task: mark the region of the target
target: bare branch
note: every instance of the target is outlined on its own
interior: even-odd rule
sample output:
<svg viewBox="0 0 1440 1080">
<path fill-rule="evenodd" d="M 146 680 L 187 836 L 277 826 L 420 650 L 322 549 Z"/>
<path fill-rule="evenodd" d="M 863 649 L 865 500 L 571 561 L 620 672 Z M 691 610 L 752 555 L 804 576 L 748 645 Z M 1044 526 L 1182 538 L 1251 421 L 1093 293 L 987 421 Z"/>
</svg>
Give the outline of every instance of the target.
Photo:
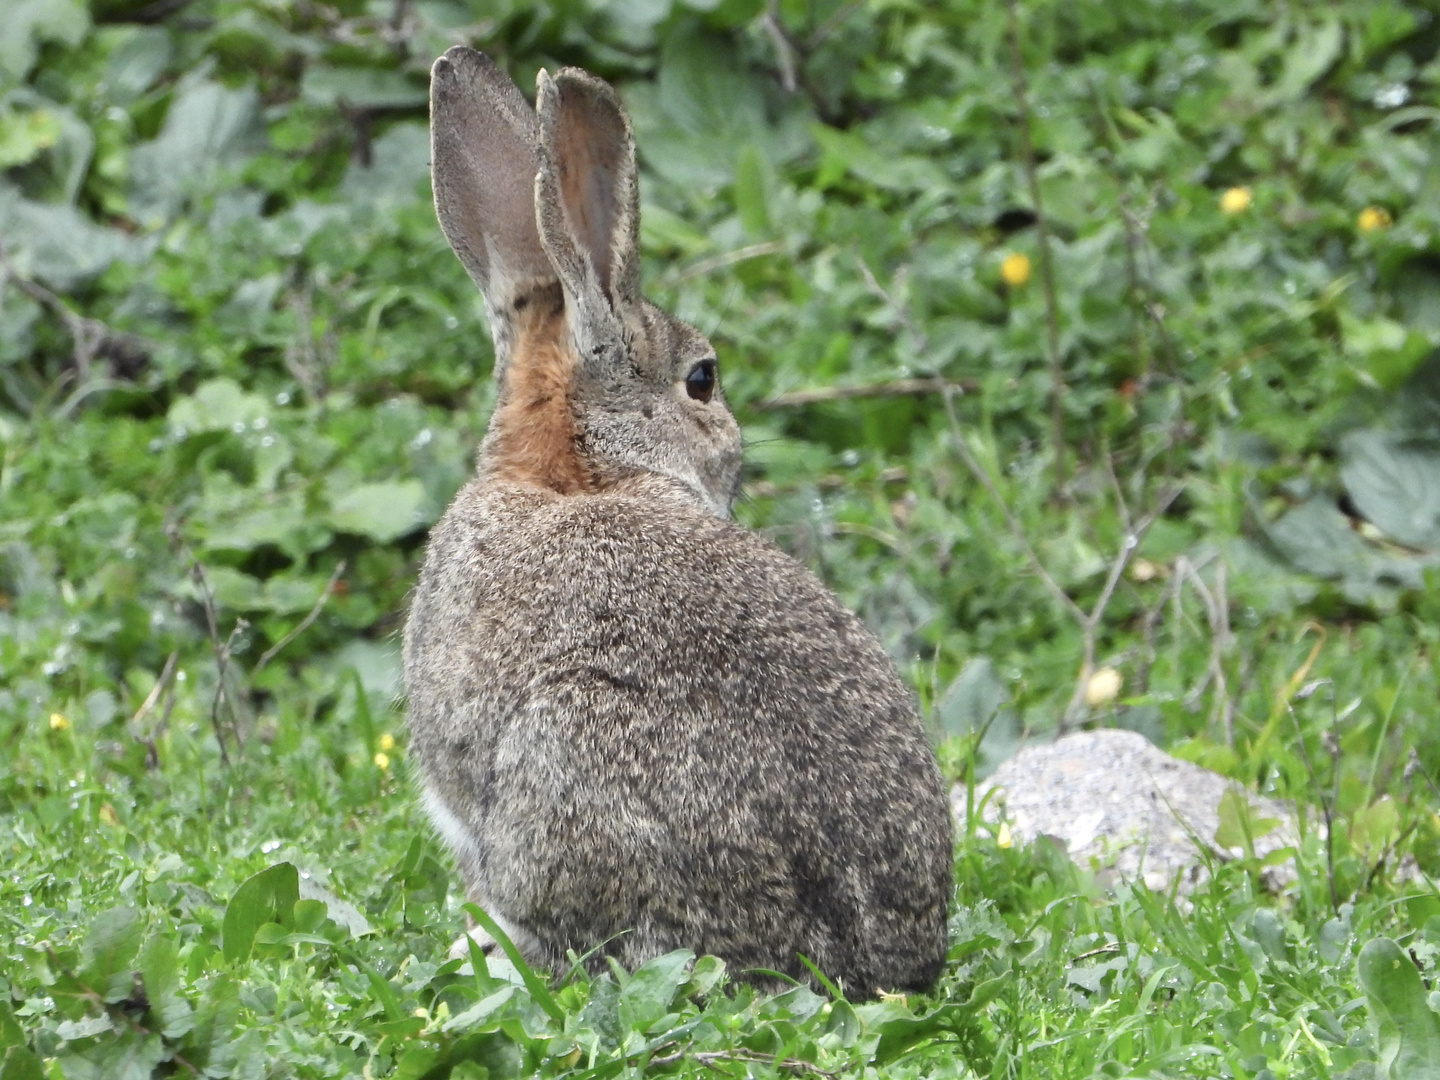
<svg viewBox="0 0 1440 1080">
<path fill-rule="evenodd" d="M 676 283 L 709 274 L 717 270 L 762 256 L 779 253 L 784 250 L 784 245 L 779 241 L 764 241 L 700 260 L 689 266 L 669 276 L 671 281 Z"/>
<path fill-rule="evenodd" d="M 840 400 L 973 392 L 978 390 L 978 382 L 971 380 L 949 380 L 939 377 L 918 377 L 871 384 L 809 388 L 782 393 L 756 403 L 751 407 L 759 411 L 797 407 Z"/>
<path fill-rule="evenodd" d="M 252 675 L 257 675 L 277 655 L 315 622 L 332 594 L 335 586 L 347 568 L 347 560 L 340 560 L 312 608 L 305 618 L 262 655 L 253 670 Z"/>
</svg>

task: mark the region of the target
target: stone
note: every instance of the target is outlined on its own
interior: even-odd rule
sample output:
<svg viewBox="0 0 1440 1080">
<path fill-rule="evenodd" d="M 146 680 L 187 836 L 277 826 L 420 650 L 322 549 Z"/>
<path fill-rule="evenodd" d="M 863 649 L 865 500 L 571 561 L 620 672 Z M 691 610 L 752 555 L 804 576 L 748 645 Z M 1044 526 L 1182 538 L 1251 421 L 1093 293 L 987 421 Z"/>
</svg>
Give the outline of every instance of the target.
<svg viewBox="0 0 1440 1080">
<path fill-rule="evenodd" d="M 974 789 L 984 820 L 997 825 L 1003 818 L 1016 842 L 1028 843 L 1043 835 L 1053 838 L 1081 867 L 1097 869 L 1103 881 L 1141 881 L 1155 891 L 1169 888 L 1178 875 L 1182 893 L 1204 879 L 1200 843 L 1222 859 L 1245 854 L 1242 848 L 1223 848 L 1216 840 L 1221 800 L 1227 790 L 1235 790 L 1249 801 L 1252 821 L 1275 819 L 1279 825 L 1253 839 L 1256 855 L 1262 858 L 1280 848 L 1298 845 L 1300 834 L 1294 809 L 1279 800 L 1256 796 L 1231 779 L 1163 752 L 1138 733 L 1113 728 L 1076 733 L 1052 742 L 1026 746 Z M 959 784 L 952 793 L 958 824 L 965 826 L 966 789 Z M 1270 885 L 1277 888 L 1293 877 L 1293 865 L 1272 867 Z"/>
</svg>

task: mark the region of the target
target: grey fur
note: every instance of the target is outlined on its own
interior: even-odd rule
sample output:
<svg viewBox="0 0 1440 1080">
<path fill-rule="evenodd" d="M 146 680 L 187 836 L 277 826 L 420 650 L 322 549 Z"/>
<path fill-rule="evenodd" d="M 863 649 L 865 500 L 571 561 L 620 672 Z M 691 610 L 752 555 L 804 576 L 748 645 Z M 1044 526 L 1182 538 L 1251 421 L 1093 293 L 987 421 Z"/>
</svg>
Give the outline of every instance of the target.
<svg viewBox="0 0 1440 1080">
<path fill-rule="evenodd" d="M 628 966 L 680 947 L 721 955 L 737 971 L 761 966 L 803 977 L 801 953 L 857 994 L 930 985 L 943 965 L 953 860 L 950 809 L 911 696 L 878 642 L 804 567 L 727 517 L 738 474 L 740 434 L 718 390 L 709 402 L 689 398 L 683 381 L 695 362 L 715 355 L 702 335 L 639 298 L 634 148 L 628 121 L 609 86 L 569 69 L 540 86 L 535 221 L 554 276 L 517 298 L 482 280 L 489 310 L 561 305 L 573 369 L 564 402 L 574 442 L 553 444 L 582 463 L 585 482 L 568 491 L 527 480 L 513 469 L 516 422 L 497 419 L 507 403 L 520 410 L 529 346 L 516 346 L 476 480 L 462 490 L 434 530 L 404 637 L 412 739 L 431 813 L 452 846 L 470 897 L 508 927 L 532 963 L 551 968 L 598 945 Z M 432 91 L 437 176 L 449 170 L 448 191 L 466 191 L 466 168 L 490 175 L 536 167 L 523 152 L 510 161 L 482 159 L 494 120 L 450 109 L 451 90 Z M 521 231 L 516 222 L 484 218 L 514 207 L 487 204 L 479 211 L 439 209 L 457 253 Z M 563 171 L 592 167 L 610 170 L 606 178 L 567 178 L 591 205 L 567 203 Z M 468 50 L 451 49 L 449 70 L 491 71 Z M 467 147 L 455 160 L 441 160 L 441 147 Z"/>
</svg>

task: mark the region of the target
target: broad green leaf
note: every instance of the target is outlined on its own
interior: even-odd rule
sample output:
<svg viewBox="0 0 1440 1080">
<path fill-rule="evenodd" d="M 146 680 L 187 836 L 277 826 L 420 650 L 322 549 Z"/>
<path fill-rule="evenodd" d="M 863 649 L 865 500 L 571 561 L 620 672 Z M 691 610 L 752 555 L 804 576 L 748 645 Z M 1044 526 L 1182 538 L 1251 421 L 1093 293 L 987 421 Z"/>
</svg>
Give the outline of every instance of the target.
<svg viewBox="0 0 1440 1080">
<path fill-rule="evenodd" d="M 152 1080 L 155 1068 L 171 1054 L 158 1034 L 143 1033 L 135 1030 L 126 1030 L 109 1039 L 102 1039 L 82 1049 L 74 1049 L 56 1058 L 58 1069 L 65 1080 Z"/>
<path fill-rule="evenodd" d="M 364 536 L 378 543 L 387 543 L 413 532 L 423 525 L 421 509 L 425 502 L 425 491 L 418 480 L 409 479 L 400 481 L 386 481 L 359 485 L 334 499 L 324 521 L 336 531 Z"/>
<path fill-rule="evenodd" d="M 1219 822 L 1214 836 L 1215 842 L 1223 848 L 1253 853 L 1253 842 L 1269 833 L 1281 825 L 1278 819 L 1256 817 L 1255 812 L 1244 792 L 1238 786 L 1230 785 L 1222 795 L 1218 807 Z"/>
<path fill-rule="evenodd" d="M 651 960 L 640 967 L 621 990 L 619 1004 L 621 1025 L 630 1029 L 644 1031 L 668 1012 L 680 989 L 688 980 L 690 967 L 696 956 L 689 950 L 677 950 Z"/>
<path fill-rule="evenodd" d="M 131 158 L 129 203 L 132 215 L 148 226 L 156 227 L 179 212 L 187 199 L 202 192 L 224 169 L 236 167 L 261 140 L 257 127 L 259 96 L 251 85 L 233 89 L 201 76 L 186 77 L 176 89 L 159 136 L 135 148 Z"/>
<path fill-rule="evenodd" d="M 1376 937 L 1363 948 L 1357 961 L 1357 973 L 1369 1006 L 1372 1029 L 1376 1036 L 1381 1077 L 1393 1080 L 1440 1080 L 1440 1018 L 1428 1006 L 1426 989 L 1413 962 L 1392 939 Z"/>
<path fill-rule="evenodd" d="M 101 273 L 116 261 L 133 256 L 137 250 L 135 243 L 121 231 L 97 225 L 73 206 L 29 201 L 0 179 L 0 234 L 5 237 L 8 257 L 17 270 L 61 291 L 69 290 Z"/>
<path fill-rule="evenodd" d="M 174 434 L 207 431 L 250 431 L 257 421 L 268 422 L 269 406 L 263 397 L 243 390 L 233 379 L 221 378 L 204 382 L 190 395 L 180 398 L 171 406 L 167 419 Z"/>
<path fill-rule="evenodd" d="M 0 1058 L 0 1080 L 45 1080 L 45 1070 L 41 1061 L 27 1046 L 17 1044 L 7 1046 Z"/>
<path fill-rule="evenodd" d="M 11 168 L 31 161 L 42 152 L 54 146 L 62 131 L 55 113 L 40 107 L 29 111 L 0 113 L 0 170 Z"/>
<path fill-rule="evenodd" d="M 1378 428 L 1367 428 L 1349 433 L 1341 442 L 1341 478 L 1357 509 L 1387 535 L 1404 544 L 1440 554 L 1440 446 L 1421 444 Z"/>
<path fill-rule="evenodd" d="M 306 99 L 323 105 L 342 105 L 352 108 L 399 108 L 423 105 L 429 100 L 427 91 L 397 71 L 357 67 L 332 67 L 318 64 L 308 67 L 302 81 L 301 92 Z"/>
<path fill-rule="evenodd" d="M 80 0 L 7 0 L 4 16 L 4 32 L 0 34 L 0 76 L 16 81 L 23 79 L 30 71 L 35 62 L 41 45 L 48 41 L 63 42 L 72 46 L 80 42 L 90 25 L 90 19 L 85 6 Z"/>
<path fill-rule="evenodd" d="M 291 924 L 295 904 L 299 897 L 299 875 L 292 863 L 284 862 L 272 866 L 245 880 L 236 890 L 225 910 L 222 933 L 223 952 L 227 963 L 238 964 L 249 958 L 259 928 L 266 923 L 277 923 L 285 927 Z"/>
<path fill-rule="evenodd" d="M 373 212 L 393 213 L 398 207 L 413 204 L 423 197 L 421 185 L 429 178 L 430 138 L 427 126 L 419 123 L 396 124 L 372 144 L 369 164 L 351 161 L 339 189 L 339 198 L 348 206 L 364 207 Z"/>
<path fill-rule="evenodd" d="M 117 1002 L 128 998 L 133 990 L 132 964 L 140 947 L 144 926 L 140 912 L 131 907 L 115 907 L 97 914 L 88 927 L 82 948 L 81 967 L 81 980 L 95 990 L 107 1002 Z"/>
</svg>

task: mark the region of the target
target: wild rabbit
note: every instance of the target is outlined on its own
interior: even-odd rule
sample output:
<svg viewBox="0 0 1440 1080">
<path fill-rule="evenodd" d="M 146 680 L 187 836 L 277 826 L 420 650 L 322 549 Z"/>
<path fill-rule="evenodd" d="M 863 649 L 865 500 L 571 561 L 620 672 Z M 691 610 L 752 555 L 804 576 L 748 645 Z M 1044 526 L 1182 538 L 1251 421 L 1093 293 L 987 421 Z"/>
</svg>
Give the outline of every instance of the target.
<svg viewBox="0 0 1440 1080">
<path fill-rule="evenodd" d="M 471 898 L 498 921 L 534 966 L 554 968 L 596 946 L 629 967 L 679 947 L 722 956 L 734 972 L 763 967 L 805 978 L 800 953 L 857 995 L 933 984 L 946 956 L 946 907 L 953 886 L 950 808 L 911 697 L 878 641 L 804 567 L 728 518 L 740 476 L 741 436 L 719 388 L 714 347 L 698 332 L 642 299 L 639 284 L 637 164 L 630 123 L 612 88 L 577 68 L 539 77 L 537 109 L 486 55 L 456 46 L 434 63 L 431 87 L 434 195 L 443 232 L 483 294 L 495 342 L 499 398 L 473 479 L 434 528 L 404 637 L 410 726 L 428 812 L 453 851 Z"/>
</svg>

